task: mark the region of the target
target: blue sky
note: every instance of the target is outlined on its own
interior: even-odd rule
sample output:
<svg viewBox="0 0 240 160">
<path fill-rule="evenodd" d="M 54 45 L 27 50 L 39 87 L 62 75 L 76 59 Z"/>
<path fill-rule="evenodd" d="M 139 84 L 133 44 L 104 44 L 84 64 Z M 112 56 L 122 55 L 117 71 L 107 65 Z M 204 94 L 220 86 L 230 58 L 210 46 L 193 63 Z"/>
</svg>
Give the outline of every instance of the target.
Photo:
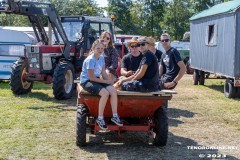
<svg viewBox="0 0 240 160">
<path fill-rule="evenodd" d="M 101 7 L 106 7 L 108 3 L 107 0 L 96 0 L 96 3 Z"/>
</svg>

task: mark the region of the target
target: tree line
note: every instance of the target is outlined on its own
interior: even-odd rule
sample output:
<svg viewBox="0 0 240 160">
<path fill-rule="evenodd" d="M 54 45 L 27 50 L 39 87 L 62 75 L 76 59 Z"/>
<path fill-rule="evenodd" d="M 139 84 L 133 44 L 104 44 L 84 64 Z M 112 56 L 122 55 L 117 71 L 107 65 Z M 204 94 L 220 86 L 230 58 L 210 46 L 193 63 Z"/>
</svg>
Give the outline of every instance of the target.
<svg viewBox="0 0 240 160">
<path fill-rule="evenodd" d="M 155 36 L 159 37 L 163 32 L 167 32 L 172 36 L 174 40 L 181 40 L 185 32 L 190 30 L 190 24 L 189 19 L 192 15 L 208 8 L 216 4 L 223 3 L 229 0 L 137 0 L 108 0 L 108 7 L 103 8 L 98 6 L 95 0 L 31 0 L 37 2 L 49 2 L 54 4 L 58 12 L 59 16 L 68 15 L 76 15 L 99 16 L 106 16 L 115 15 L 115 25 L 122 30 L 121 33 L 124 34 L 142 35 L 151 36 Z M 5 14 L 0 14 L 0 26 L 31 26 L 26 16 L 20 16 Z M 43 25 L 47 26 L 47 21 L 45 20 Z"/>
</svg>

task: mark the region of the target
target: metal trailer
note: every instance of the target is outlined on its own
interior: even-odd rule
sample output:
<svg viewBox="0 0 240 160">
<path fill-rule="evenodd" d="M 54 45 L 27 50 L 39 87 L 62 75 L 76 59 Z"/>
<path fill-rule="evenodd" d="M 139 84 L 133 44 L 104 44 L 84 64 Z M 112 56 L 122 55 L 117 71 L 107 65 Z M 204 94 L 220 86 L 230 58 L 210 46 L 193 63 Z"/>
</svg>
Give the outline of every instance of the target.
<svg viewBox="0 0 240 160">
<path fill-rule="evenodd" d="M 149 135 L 153 135 L 154 140 L 153 144 L 159 146 L 165 146 L 167 142 L 168 134 L 168 125 L 167 108 L 165 104 L 172 99 L 172 94 L 176 94 L 176 91 L 166 90 L 160 90 L 162 91 L 145 93 L 137 92 L 121 91 L 117 91 L 118 97 L 118 113 L 122 120 L 124 125 L 122 126 L 118 126 L 114 124 L 111 124 L 110 119 L 112 115 L 111 105 L 109 99 L 106 105 L 104 112 L 104 118 L 109 130 L 115 131 L 120 135 L 124 131 L 145 131 Z M 100 129 L 96 122 L 96 118 L 98 117 L 98 105 L 100 96 L 91 94 L 83 90 L 78 82 L 77 91 L 78 89 L 77 112 L 76 140 L 76 144 L 79 146 L 84 146 L 87 144 L 86 140 L 87 132 L 89 129 L 91 134 L 96 134 Z"/>
<path fill-rule="evenodd" d="M 224 85 L 224 91 L 225 97 L 231 98 L 235 98 L 237 95 L 240 96 L 240 45 L 237 44 L 240 42 L 240 9 L 239 11 L 240 4 L 240 0 L 235 0 L 216 5 L 208 9 L 194 15 L 190 19 L 190 31 L 191 35 L 190 44 L 191 51 L 190 52 L 191 66 L 195 69 L 193 77 L 194 85 L 204 85 L 205 77 L 205 72 L 208 72 L 220 75 L 226 78 L 226 81 Z"/>
</svg>

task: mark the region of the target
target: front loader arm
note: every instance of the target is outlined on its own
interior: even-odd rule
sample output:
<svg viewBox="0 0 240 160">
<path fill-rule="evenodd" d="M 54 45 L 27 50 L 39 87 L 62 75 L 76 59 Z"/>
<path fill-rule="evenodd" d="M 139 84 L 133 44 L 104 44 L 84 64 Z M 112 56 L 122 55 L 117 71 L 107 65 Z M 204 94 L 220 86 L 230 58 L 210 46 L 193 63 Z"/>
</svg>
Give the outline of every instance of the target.
<svg viewBox="0 0 240 160">
<path fill-rule="evenodd" d="M 48 43 L 49 45 L 49 39 L 42 24 L 41 25 L 39 16 L 46 16 L 48 19 L 51 25 L 55 35 L 57 41 L 60 42 L 58 35 L 61 37 L 64 43 L 64 49 L 63 53 L 65 58 L 68 59 L 70 58 L 70 53 L 71 43 L 68 39 L 66 34 L 61 23 L 54 5 L 50 3 L 43 3 L 27 1 L 18 1 L 12 0 L 9 0 L 5 1 L 0 1 L 0 12 L 3 12 L 9 14 L 15 14 L 28 16 L 29 19 L 32 24 L 34 31 L 38 41 L 43 43 L 47 45 Z"/>
</svg>

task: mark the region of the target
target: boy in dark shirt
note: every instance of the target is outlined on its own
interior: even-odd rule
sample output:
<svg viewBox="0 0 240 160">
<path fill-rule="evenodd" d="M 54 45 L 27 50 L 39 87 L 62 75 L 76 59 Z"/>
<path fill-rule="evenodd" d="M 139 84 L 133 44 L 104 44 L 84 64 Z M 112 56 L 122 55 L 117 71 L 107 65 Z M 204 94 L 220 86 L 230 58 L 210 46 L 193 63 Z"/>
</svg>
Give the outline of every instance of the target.
<svg viewBox="0 0 240 160">
<path fill-rule="evenodd" d="M 128 48 L 130 49 L 130 53 L 129 53 L 123 57 L 121 65 L 121 75 L 127 77 L 131 76 L 132 75 L 136 72 L 138 68 L 142 58 L 142 54 L 139 52 L 137 44 L 138 43 L 137 38 L 138 37 L 133 37 L 131 41 L 127 43 Z"/>
<path fill-rule="evenodd" d="M 175 48 L 171 47 L 171 39 L 169 34 L 165 33 L 161 35 L 161 41 L 162 45 L 165 50 L 165 53 L 162 54 L 162 56 L 160 65 L 159 70 L 159 74 L 161 78 L 159 83 L 160 89 L 171 89 L 175 88 L 178 82 L 183 76 L 186 71 L 186 67 L 180 56 L 180 54 Z"/>
</svg>

